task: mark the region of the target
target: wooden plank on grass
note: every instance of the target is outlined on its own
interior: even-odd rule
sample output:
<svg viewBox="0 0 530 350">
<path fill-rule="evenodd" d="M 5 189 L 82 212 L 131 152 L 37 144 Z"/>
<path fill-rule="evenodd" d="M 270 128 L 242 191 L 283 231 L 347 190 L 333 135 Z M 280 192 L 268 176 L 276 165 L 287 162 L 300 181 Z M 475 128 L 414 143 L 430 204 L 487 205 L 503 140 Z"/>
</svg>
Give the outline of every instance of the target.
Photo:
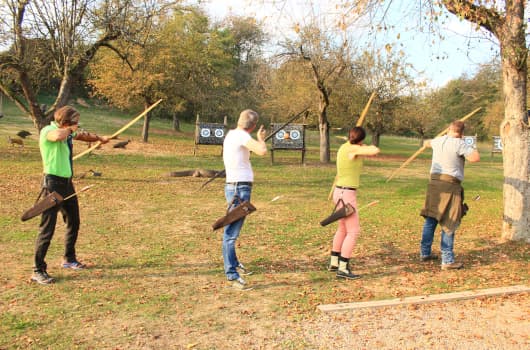
<svg viewBox="0 0 530 350">
<path fill-rule="evenodd" d="M 530 287 L 523 285 L 517 285 L 515 286 L 503 287 L 469 291 L 419 296 L 383 300 L 363 302 L 319 305 L 317 308 L 323 312 L 332 312 L 350 310 L 365 308 L 371 308 L 392 306 L 410 304 L 423 304 L 437 302 L 443 302 L 468 299 L 487 296 L 505 295 L 530 292 Z"/>
</svg>

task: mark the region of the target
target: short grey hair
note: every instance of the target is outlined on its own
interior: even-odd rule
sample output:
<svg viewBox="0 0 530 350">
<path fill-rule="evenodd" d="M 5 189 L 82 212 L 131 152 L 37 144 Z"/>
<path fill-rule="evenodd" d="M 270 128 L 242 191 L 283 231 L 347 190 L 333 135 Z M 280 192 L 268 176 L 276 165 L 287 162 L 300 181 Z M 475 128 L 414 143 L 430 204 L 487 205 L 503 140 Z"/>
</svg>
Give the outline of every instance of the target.
<svg viewBox="0 0 530 350">
<path fill-rule="evenodd" d="M 249 129 L 253 127 L 257 124 L 259 117 L 258 113 L 250 109 L 246 109 L 240 113 L 239 120 L 238 118 L 237 126 L 242 128 L 245 129 Z"/>
</svg>

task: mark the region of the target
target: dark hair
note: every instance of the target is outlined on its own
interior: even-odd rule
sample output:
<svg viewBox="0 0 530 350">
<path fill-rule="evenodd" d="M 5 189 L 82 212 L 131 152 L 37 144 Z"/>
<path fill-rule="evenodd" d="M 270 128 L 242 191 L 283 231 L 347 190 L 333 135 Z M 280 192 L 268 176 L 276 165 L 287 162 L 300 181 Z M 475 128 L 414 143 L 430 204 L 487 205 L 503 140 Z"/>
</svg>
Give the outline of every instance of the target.
<svg viewBox="0 0 530 350">
<path fill-rule="evenodd" d="M 62 126 L 63 125 L 72 125 L 74 119 L 78 119 L 80 115 L 80 113 L 74 108 L 70 106 L 63 106 L 55 111 L 54 115 L 54 119 L 56 123 Z"/>
<path fill-rule="evenodd" d="M 354 127 L 350 129 L 348 139 L 351 145 L 352 144 L 358 144 L 365 139 L 366 135 L 366 134 L 365 130 L 361 127 Z"/>
</svg>

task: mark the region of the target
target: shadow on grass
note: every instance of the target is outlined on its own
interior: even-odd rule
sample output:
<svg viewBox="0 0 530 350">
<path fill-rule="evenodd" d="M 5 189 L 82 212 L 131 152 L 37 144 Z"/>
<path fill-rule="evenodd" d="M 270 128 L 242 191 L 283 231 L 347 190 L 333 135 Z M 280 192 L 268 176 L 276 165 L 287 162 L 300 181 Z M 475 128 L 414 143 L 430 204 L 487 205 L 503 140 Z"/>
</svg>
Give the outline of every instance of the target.
<svg viewBox="0 0 530 350">
<path fill-rule="evenodd" d="M 181 276 L 212 276 L 224 282 L 224 273 L 222 264 L 213 264 L 209 262 L 148 262 L 122 261 L 114 263 L 110 262 L 91 267 L 85 271 L 74 271 L 58 278 L 58 281 L 103 279 L 112 280 L 146 278 L 177 278 Z M 361 271 L 364 280 L 376 280 L 402 273 L 419 274 L 431 271 L 440 271 L 440 260 L 421 262 L 417 252 L 408 252 L 391 243 L 386 243 L 381 246 L 379 251 L 372 254 L 352 258 L 351 265 L 353 271 Z M 254 272 L 253 276 L 260 276 L 271 274 L 281 276 L 271 283 L 256 283 L 256 289 L 263 289 L 281 286 L 298 285 L 300 281 L 293 282 L 288 276 L 282 274 L 301 274 L 322 273 L 326 271 L 328 260 L 316 259 L 281 259 L 273 260 L 265 258 L 261 258 L 248 263 L 247 267 Z M 523 263 L 529 261 L 530 245 L 523 242 L 510 242 L 500 243 L 492 241 L 480 242 L 486 246 L 460 252 L 456 249 L 456 260 L 464 263 L 465 269 L 470 270 L 484 268 L 503 260 L 509 260 Z M 311 277 L 311 282 L 328 282 L 329 277 Z M 105 274 L 104 270 L 111 271 Z"/>
<path fill-rule="evenodd" d="M 400 271 L 416 274 L 421 273 L 433 269 L 439 270 L 441 262 L 439 250 L 433 249 L 433 253 L 439 257 L 437 260 L 425 262 L 420 261 L 419 252 L 409 252 L 401 249 L 392 243 L 381 245 L 379 252 L 369 255 L 361 256 L 355 261 L 353 266 L 363 267 L 369 269 L 378 270 L 382 267 L 388 268 L 388 270 L 371 273 L 366 277 L 376 279 L 382 277 L 392 275 Z M 464 268 L 475 268 L 475 266 L 486 266 L 496 264 L 503 260 L 517 261 L 522 263 L 530 261 L 530 245 L 523 242 L 514 242 L 510 241 L 501 243 L 489 240 L 480 239 L 476 241 L 485 247 L 463 250 L 459 248 L 457 243 L 455 246 L 455 260 L 459 261 L 464 263 Z"/>
</svg>

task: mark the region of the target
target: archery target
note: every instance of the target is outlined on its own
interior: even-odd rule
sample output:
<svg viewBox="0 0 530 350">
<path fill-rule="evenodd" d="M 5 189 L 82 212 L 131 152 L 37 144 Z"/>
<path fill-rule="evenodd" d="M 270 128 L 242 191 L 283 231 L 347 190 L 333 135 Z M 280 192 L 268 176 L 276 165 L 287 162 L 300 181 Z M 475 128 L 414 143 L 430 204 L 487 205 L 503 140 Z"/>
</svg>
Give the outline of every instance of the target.
<svg viewBox="0 0 530 350">
<path fill-rule="evenodd" d="M 195 139 L 196 144 L 222 145 L 224 141 L 225 134 L 225 130 L 226 126 L 224 124 L 214 123 L 198 123 L 196 126 L 196 141 Z"/>
<path fill-rule="evenodd" d="M 470 146 L 474 146 L 476 143 L 476 137 L 474 136 L 464 136 L 463 139 L 466 145 Z"/>
<path fill-rule="evenodd" d="M 224 137 L 224 130 L 222 129 L 215 129 L 214 133 L 215 137 L 220 138 Z"/>
<path fill-rule="evenodd" d="M 277 123 L 273 123 L 271 126 L 272 133 L 283 126 L 284 127 L 276 133 L 272 139 L 272 148 L 277 149 L 295 149 L 299 150 L 305 148 L 304 134 L 305 126 L 302 124 L 290 124 L 286 126 L 283 124 Z"/>
<path fill-rule="evenodd" d="M 301 135 L 300 131 L 296 130 L 292 130 L 290 133 L 290 138 L 293 140 L 297 140 L 299 139 Z"/>
<path fill-rule="evenodd" d="M 493 136 L 493 151 L 501 151 L 503 150 L 503 146 L 501 137 L 499 136 Z"/>
</svg>

